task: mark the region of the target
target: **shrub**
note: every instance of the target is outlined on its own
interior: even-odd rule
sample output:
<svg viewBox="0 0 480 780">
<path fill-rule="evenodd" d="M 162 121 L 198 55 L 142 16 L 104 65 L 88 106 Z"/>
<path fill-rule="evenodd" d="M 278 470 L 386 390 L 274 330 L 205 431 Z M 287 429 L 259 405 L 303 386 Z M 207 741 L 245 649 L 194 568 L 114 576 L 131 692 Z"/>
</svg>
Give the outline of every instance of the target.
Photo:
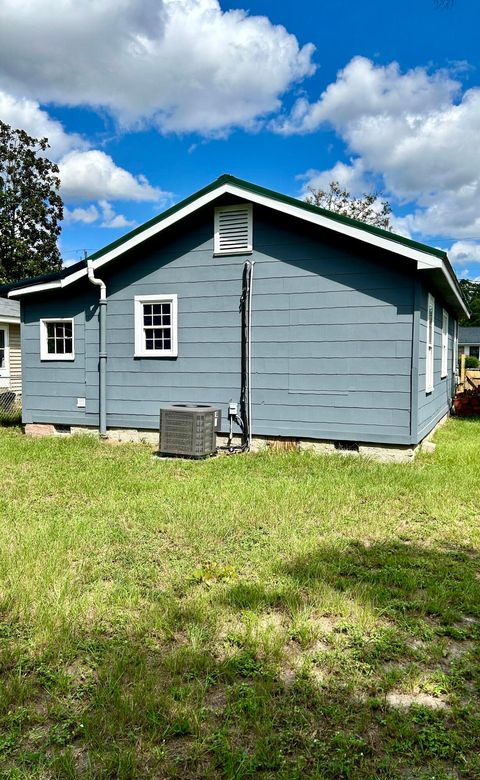
<svg viewBox="0 0 480 780">
<path fill-rule="evenodd" d="M 471 356 L 466 356 L 465 361 L 465 365 L 466 369 L 476 369 L 479 367 L 480 363 L 479 359 L 477 357 Z"/>
</svg>

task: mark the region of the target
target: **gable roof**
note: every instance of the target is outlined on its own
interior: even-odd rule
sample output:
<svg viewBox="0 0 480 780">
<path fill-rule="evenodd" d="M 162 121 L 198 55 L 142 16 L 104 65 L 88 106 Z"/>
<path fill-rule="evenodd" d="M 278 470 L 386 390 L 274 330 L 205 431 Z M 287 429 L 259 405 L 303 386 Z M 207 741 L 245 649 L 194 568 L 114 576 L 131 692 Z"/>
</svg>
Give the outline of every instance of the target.
<svg viewBox="0 0 480 780">
<path fill-rule="evenodd" d="M 20 321 L 20 306 L 19 302 L 6 298 L 0 297 L 0 321 L 13 321 L 15 322 Z"/>
<path fill-rule="evenodd" d="M 223 195 L 229 194 L 278 211 L 379 247 L 415 261 L 419 271 L 440 270 L 445 278 L 459 309 L 469 314 L 454 272 L 445 252 L 385 230 L 313 205 L 237 178 L 229 174 L 223 174 L 218 179 L 187 198 L 76 264 L 53 274 L 26 280 L 1 289 L 8 290 L 9 297 L 18 297 L 39 291 L 64 287 L 87 275 L 87 260 L 93 261 L 93 268 L 97 269 Z"/>
<path fill-rule="evenodd" d="M 460 327 L 459 330 L 458 339 L 460 344 L 480 344 L 480 327 Z"/>
</svg>

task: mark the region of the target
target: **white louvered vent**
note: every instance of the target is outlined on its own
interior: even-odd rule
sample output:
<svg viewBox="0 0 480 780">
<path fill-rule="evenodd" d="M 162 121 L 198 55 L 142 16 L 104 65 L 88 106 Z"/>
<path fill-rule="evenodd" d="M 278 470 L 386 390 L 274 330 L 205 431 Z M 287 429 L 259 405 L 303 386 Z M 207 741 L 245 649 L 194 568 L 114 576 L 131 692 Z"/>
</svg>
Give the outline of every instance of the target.
<svg viewBox="0 0 480 780">
<path fill-rule="evenodd" d="M 214 254 L 240 254 L 252 251 L 252 208 L 251 204 L 239 205 L 222 207 L 215 209 L 215 227 Z"/>
</svg>

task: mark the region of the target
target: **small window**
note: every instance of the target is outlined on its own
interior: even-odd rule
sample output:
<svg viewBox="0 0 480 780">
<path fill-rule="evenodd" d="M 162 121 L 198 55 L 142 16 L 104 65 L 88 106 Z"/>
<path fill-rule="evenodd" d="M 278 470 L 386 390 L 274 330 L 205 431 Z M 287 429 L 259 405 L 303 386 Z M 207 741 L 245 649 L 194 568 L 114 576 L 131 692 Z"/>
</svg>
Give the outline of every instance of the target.
<svg viewBox="0 0 480 780">
<path fill-rule="evenodd" d="M 251 252 L 253 247 L 252 208 L 251 204 L 238 204 L 240 205 L 220 207 L 215 209 L 214 232 L 214 253 L 217 255 L 230 254 L 242 254 Z"/>
<path fill-rule="evenodd" d="M 435 302 L 434 297 L 430 294 L 428 294 L 427 317 L 427 328 L 426 351 L 426 392 L 428 393 L 433 391 L 434 385 L 434 330 Z"/>
<path fill-rule="evenodd" d="M 176 357 L 178 353 L 177 338 L 177 295 L 135 296 L 135 357 Z"/>
<path fill-rule="evenodd" d="M 480 355 L 480 348 L 478 345 L 474 346 L 471 345 L 470 348 L 470 356 L 472 356 L 478 359 Z"/>
<path fill-rule="evenodd" d="M 45 319 L 40 321 L 40 344 L 41 360 L 74 360 L 74 320 L 70 318 L 68 319 Z"/>
<path fill-rule="evenodd" d="M 0 327 L 0 377 L 4 377 L 8 375 L 8 336 L 7 329 Z"/>
<path fill-rule="evenodd" d="M 442 346 L 441 369 L 441 378 L 445 378 L 448 373 L 448 339 L 449 317 L 447 311 L 443 308 L 442 323 Z"/>
</svg>

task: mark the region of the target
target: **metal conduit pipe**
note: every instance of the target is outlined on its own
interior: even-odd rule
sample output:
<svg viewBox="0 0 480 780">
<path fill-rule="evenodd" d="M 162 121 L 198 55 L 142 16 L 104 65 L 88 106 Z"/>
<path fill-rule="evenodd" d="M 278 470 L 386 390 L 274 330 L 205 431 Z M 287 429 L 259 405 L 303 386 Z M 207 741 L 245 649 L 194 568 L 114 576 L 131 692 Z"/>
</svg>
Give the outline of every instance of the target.
<svg viewBox="0 0 480 780">
<path fill-rule="evenodd" d="M 247 364 L 248 398 L 247 409 L 248 407 L 248 435 L 247 446 L 250 450 L 252 439 L 252 361 L 252 307 L 253 285 L 253 272 L 255 261 L 249 261 L 249 276 L 248 299 L 248 318 L 247 322 L 248 334 L 248 360 Z"/>
<path fill-rule="evenodd" d="M 103 281 L 95 277 L 94 273 L 93 260 L 87 259 L 87 268 L 88 280 L 94 285 L 100 287 L 99 310 L 99 430 L 101 438 L 106 438 L 107 434 L 106 385 L 107 352 L 106 339 L 106 309 L 107 305 L 106 292 L 106 286 Z"/>
</svg>

